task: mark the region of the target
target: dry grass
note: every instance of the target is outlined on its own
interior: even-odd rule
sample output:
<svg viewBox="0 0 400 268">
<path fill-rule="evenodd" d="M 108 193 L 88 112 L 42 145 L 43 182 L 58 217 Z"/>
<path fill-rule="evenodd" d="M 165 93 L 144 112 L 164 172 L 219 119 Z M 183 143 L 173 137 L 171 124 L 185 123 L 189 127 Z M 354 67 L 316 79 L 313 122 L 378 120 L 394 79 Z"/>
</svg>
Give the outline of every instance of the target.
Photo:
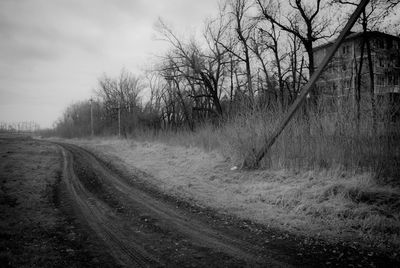
<svg viewBox="0 0 400 268">
<path fill-rule="evenodd" d="M 369 172 L 384 183 L 390 181 L 396 184 L 400 183 L 397 175 L 400 171 L 400 124 L 388 123 L 382 118 L 378 118 L 377 130 L 374 134 L 369 111 L 364 111 L 358 130 L 352 111 L 343 111 L 339 113 L 329 113 L 320 110 L 309 114 L 306 120 L 301 115 L 294 118 L 281 135 L 263 161 L 262 167 L 275 170 L 286 169 L 298 171 L 319 170 L 335 170 L 340 169 L 352 172 Z M 147 132 L 137 132 L 131 138 L 137 141 L 161 142 L 166 144 L 202 148 L 207 152 L 217 151 L 237 165 L 241 165 L 245 159 L 252 159 L 275 128 L 284 112 L 277 110 L 269 110 L 244 113 L 229 119 L 220 127 L 207 124 L 198 127 L 195 132 L 182 130 L 174 132 L 170 131 L 161 131 L 156 134 Z"/>
<path fill-rule="evenodd" d="M 379 122 L 377 132 L 373 133 L 371 120 L 363 117 L 358 130 L 351 113 L 332 114 L 319 112 L 311 113 L 306 121 L 300 115 L 291 122 L 263 161 L 263 170 L 230 170 L 234 166 L 240 166 L 244 159 L 254 157 L 255 153 L 275 127 L 282 113 L 278 111 L 264 111 L 239 115 L 229 120 L 221 127 L 206 125 L 199 128 L 194 132 L 185 131 L 177 132 L 162 132 L 155 135 L 144 133 L 128 140 L 110 139 L 94 139 L 90 141 L 76 141 L 89 147 L 105 157 L 122 164 L 133 172 L 138 168 L 151 175 L 148 179 L 150 183 L 171 194 L 186 198 L 202 206 L 206 206 L 265 224 L 288 229 L 313 236 L 319 235 L 338 240 L 357 239 L 394 251 L 400 250 L 400 180 L 398 176 L 400 169 L 400 128 L 396 125 Z"/>
<path fill-rule="evenodd" d="M 376 133 L 372 133 L 372 120 L 363 118 L 358 129 L 351 113 L 342 113 L 344 114 L 315 112 L 306 117 L 298 116 L 288 125 L 265 158 L 263 163 L 263 167 L 275 169 L 307 170 L 334 169 L 340 168 L 347 171 L 372 172 L 383 177 L 391 174 L 396 176 L 396 171 L 400 171 L 396 161 L 400 159 L 400 125 L 389 125 L 379 121 Z M 235 161 L 241 162 L 245 159 L 252 159 L 274 130 L 282 113 L 278 111 L 268 111 L 239 116 L 230 121 L 217 135 L 222 136 L 222 150 L 225 154 L 234 156 Z M 377 174 L 383 171 L 387 174 Z M 389 164 L 384 166 L 385 162 Z"/>
<path fill-rule="evenodd" d="M 341 169 L 318 170 L 306 171 L 282 169 L 276 170 L 231 170 L 233 162 L 214 150 L 208 152 L 197 147 L 170 145 L 158 142 L 141 142 L 126 140 L 97 139 L 89 141 L 75 141 L 86 146 L 112 161 L 136 173 L 137 168 L 151 175 L 146 178 L 149 182 L 167 193 L 185 198 L 201 206 L 206 206 L 264 224 L 313 236 L 320 236 L 335 240 L 360 240 L 391 251 L 400 249 L 400 188 L 382 185 L 377 183 L 372 173 L 348 171 Z"/>
</svg>

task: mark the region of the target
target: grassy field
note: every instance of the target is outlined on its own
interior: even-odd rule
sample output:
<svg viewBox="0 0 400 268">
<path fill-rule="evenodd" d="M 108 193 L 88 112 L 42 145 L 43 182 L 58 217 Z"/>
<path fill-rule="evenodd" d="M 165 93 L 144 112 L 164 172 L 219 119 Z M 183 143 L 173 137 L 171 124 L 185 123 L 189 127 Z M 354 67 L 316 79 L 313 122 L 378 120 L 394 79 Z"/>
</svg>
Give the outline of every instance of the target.
<svg viewBox="0 0 400 268">
<path fill-rule="evenodd" d="M 19 135 L 8 135 L 0 134 L 0 267 L 100 267 L 115 267 L 115 263 L 106 251 L 93 241 L 97 241 L 70 215 L 73 208 L 66 204 L 66 196 L 62 195 L 59 185 L 62 178 L 62 159 L 57 146 Z"/>
<path fill-rule="evenodd" d="M 208 124 L 197 127 L 195 131 L 146 131 L 134 130 L 127 139 L 101 138 L 73 141 L 87 147 L 113 162 L 133 171 L 138 169 L 148 174 L 148 182 L 170 194 L 185 198 L 201 206 L 205 206 L 264 224 L 316 237 L 322 237 L 337 241 L 361 241 L 364 245 L 368 245 L 395 253 L 400 251 L 400 152 L 400 125 L 383 114 L 373 119 L 366 105 L 359 120 L 355 119 L 354 112 L 349 105 L 347 112 L 344 106 L 337 112 L 333 113 L 323 107 L 319 107 L 311 112 L 299 112 L 287 126 L 263 160 L 259 169 L 247 170 L 242 168 L 245 160 L 250 163 L 254 160 L 258 150 L 271 135 L 284 113 L 278 110 L 250 111 L 227 118 L 219 125 Z"/>
</svg>

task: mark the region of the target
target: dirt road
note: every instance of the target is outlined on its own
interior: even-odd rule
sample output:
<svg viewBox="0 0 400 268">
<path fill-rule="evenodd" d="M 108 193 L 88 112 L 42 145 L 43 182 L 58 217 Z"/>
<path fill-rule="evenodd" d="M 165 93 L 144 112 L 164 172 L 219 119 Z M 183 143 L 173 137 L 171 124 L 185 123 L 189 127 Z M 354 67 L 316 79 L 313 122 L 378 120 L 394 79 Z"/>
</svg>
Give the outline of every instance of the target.
<svg viewBox="0 0 400 268">
<path fill-rule="evenodd" d="M 392 266 L 396 265 L 384 257 L 360 253 L 356 247 L 341 247 L 337 245 L 303 243 L 303 238 L 297 237 L 225 215 L 218 214 L 205 208 L 196 207 L 184 201 L 174 199 L 147 185 L 143 174 L 132 174 L 125 170 L 117 169 L 111 164 L 105 162 L 90 152 L 72 144 L 57 143 L 62 148 L 63 162 L 63 181 L 75 208 L 75 212 L 81 220 L 85 221 L 107 247 L 119 264 L 129 267 L 150 267 L 167 266 L 190 267 L 249 267 L 334 266 Z"/>
<path fill-rule="evenodd" d="M 61 187 L 62 177 L 62 165 L 63 161 L 61 151 L 56 145 L 20 135 L 8 135 L 0 134 L 0 267 L 8 268 L 14 267 L 18 268 L 25 267 L 118 267 L 117 263 L 104 246 L 104 244 L 86 224 L 80 222 L 73 211 L 71 199 L 66 198 L 67 193 L 65 187 Z"/>
<path fill-rule="evenodd" d="M 104 242 L 109 248 L 115 258 L 122 264 L 130 267 L 135 266 L 162 266 L 166 265 L 181 266 L 249 266 L 267 265 L 271 267 L 289 266 L 261 253 L 263 249 L 253 245 L 251 241 L 247 241 L 242 230 L 228 229 L 224 232 L 213 227 L 208 216 L 201 217 L 202 211 L 191 211 L 185 207 L 181 208 L 179 202 L 167 201 L 155 192 L 146 191 L 137 178 L 130 178 L 109 167 L 94 155 L 76 146 L 64 144 L 60 144 L 63 149 L 65 182 L 68 190 L 76 204 L 77 209 L 80 215 Z"/>
<path fill-rule="evenodd" d="M 180 197 L 168 195 L 162 188 L 154 185 L 154 178 L 136 169 L 129 169 L 112 159 L 104 158 L 75 145 L 37 140 L 23 137 L 0 138 L 0 267 L 232 267 L 399 267 L 399 261 L 385 254 L 370 250 L 355 242 L 350 245 L 301 236 L 284 231 L 284 227 L 278 230 L 198 205 Z"/>
</svg>

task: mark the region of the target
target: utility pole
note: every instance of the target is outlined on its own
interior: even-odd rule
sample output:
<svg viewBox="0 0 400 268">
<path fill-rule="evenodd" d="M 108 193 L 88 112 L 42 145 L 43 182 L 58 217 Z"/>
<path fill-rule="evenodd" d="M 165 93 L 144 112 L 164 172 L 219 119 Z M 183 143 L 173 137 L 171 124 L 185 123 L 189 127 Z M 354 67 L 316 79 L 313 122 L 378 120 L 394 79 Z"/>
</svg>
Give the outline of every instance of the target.
<svg viewBox="0 0 400 268">
<path fill-rule="evenodd" d="M 90 116 L 91 120 L 91 135 L 93 138 L 94 134 L 93 121 L 93 100 L 94 99 L 90 98 L 90 114 L 91 118 Z"/>
<path fill-rule="evenodd" d="M 118 136 L 121 137 L 121 102 L 119 102 L 118 105 Z"/>
<path fill-rule="evenodd" d="M 276 128 L 272 134 L 261 149 L 257 152 L 255 162 L 251 159 L 246 159 L 243 164 L 244 167 L 254 167 L 258 166 L 260 162 L 267 153 L 293 116 L 301 105 L 323 71 L 323 69 L 327 66 L 329 62 L 336 52 L 348 33 L 355 23 L 360 15 L 363 11 L 370 0 L 361 0 L 356 9 L 351 16 L 343 29 L 333 45 L 323 59 L 319 66 L 317 70 L 313 73 L 308 82 L 302 89 L 299 95 L 294 102 L 289 108 L 287 112 Z"/>
</svg>

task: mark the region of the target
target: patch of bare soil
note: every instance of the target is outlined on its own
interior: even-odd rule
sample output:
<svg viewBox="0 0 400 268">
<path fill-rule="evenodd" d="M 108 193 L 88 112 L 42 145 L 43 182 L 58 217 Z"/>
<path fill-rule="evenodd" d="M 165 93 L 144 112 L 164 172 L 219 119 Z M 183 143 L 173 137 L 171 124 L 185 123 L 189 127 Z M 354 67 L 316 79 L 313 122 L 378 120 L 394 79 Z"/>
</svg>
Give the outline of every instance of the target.
<svg viewBox="0 0 400 268">
<path fill-rule="evenodd" d="M 0 141 L 0 267 L 117 267 L 116 261 L 104 249 L 99 241 L 84 224 L 76 219 L 69 203 L 65 198 L 64 190 L 60 187 L 62 158 L 59 150 L 56 146 L 34 140 L 27 137 L 1 136 Z"/>
</svg>

